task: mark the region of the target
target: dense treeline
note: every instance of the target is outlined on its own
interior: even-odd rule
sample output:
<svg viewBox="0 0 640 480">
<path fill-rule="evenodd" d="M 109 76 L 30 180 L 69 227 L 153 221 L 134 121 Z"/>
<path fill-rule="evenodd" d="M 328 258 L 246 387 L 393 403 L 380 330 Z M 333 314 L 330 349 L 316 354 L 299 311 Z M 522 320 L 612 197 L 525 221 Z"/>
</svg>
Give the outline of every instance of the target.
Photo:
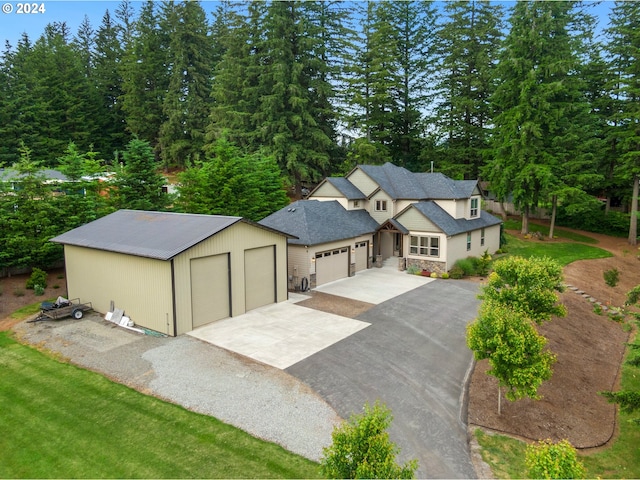
<svg viewBox="0 0 640 480">
<path fill-rule="evenodd" d="M 299 194 L 302 186 L 359 164 L 390 161 L 414 171 L 438 170 L 455 178 L 486 178 L 500 200 L 511 200 L 525 215 L 540 205 L 552 207 L 567 222 L 588 214 L 591 223 L 600 223 L 613 200 L 631 210 L 630 243 L 636 242 L 638 176 L 640 172 L 640 28 L 640 2 L 617 2 L 610 12 L 609 27 L 601 38 L 593 37 L 597 26 L 588 2 L 516 2 L 508 12 L 503 4 L 475 1 L 430 2 L 414 1 L 345 2 L 341 1 L 195 2 L 145 2 L 136 12 L 131 2 L 124 0 L 95 27 L 86 19 L 75 33 L 64 23 L 50 24 L 37 40 L 24 35 L 15 47 L 7 43 L 0 59 L 0 168 L 20 161 L 22 143 L 41 166 L 58 167 L 71 141 L 80 152 L 89 152 L 111 168 L 127 162 L 122 153 L 133 138 L 150 144 L 157 166 L 167 169 L 202 169 L 217 156 L 222 147 L 238 149 L 244 162 L 268 158 Z M 189 179 L 201 187 L 214 167 L 207 173 L 191 171 Z M 607 200 L 603 209 L 595 197 Z"/>
</svg>

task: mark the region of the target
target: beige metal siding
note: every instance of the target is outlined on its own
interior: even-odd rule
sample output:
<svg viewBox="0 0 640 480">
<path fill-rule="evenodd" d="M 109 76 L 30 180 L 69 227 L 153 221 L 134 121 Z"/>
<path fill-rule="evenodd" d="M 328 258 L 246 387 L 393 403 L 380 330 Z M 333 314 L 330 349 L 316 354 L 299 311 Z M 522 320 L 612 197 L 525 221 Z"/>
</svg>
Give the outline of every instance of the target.
<svg viewBox="0 0 640 480">
<path fill-rule="evenodd" d="M 193 329 L 201 326 L 230 316 L 230 281 L 229 258 L 228 253 L 191 259 L 191 301 L 193 314 L 192 319 Z"/>
<path fill-rule="evenodd" d="M 398 222 L 411 231 L 430 232 L 441 232 L 441 229 L 414 208 L 410 208 L 397 218 Z"/>
<path fill-rule="evenodd" d="M 368 196 L 379 187 L 375 181 L 374 181 L 359 168 L 356 168 L 351 174 L 346 177 L 351 183 L 355 186 L 366 196 Z"/>
<path fill-rule="evenodd" d="M 69 245 L 65 245 L 65 264 L 69 298 L 79 298 L 84 302 L 91 302 L 95 310 L 103 314 L 109 311 L 111 301 L 138 325 L 173 336 L 173 314 L 171 276 L 171 262 L 140 257 Z"/>
<path fill-rule="evenodd" d="M 245 306 L 245 310 L 247 311 L 276 302 L 275 273 L 275 257 L 274 246 L 268 246 L 253 249 L 245 250 Z"/>
<path fill-rule="evenodd" d="M 243 222 L 235 224 L 177 256 L 175 261 L 177 328 L 177 334 L 185 333 L 191 330 L 192 318 L 191 296 L 190 259 L 226 253 L 229 254 L 232 299 L 231 304 L 231 316 L 235 316 L 245 313 L 245 272 L 244 265 L 245 257 L 244 252 L 248 249 L 263 247 L 269 245 L 274 245 L 276 258 L 276 296 L 278 302 L 285 301 L 287 297 L 287 248 L 285 236 Z"/>
</svg>

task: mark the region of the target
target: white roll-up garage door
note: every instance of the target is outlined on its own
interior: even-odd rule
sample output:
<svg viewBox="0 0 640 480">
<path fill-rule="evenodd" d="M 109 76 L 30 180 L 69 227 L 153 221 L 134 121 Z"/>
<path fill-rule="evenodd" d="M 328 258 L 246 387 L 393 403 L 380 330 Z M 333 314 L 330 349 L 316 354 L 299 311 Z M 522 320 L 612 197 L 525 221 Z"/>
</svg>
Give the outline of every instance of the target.
<svg viewBox="0 0 640 480">
<path fill-rule="evenodd" d="M 355 248 L 355 259 L 356 269 L 355 267 L 356 272 L 367 269 L 368 259 L 368 247 L 369 243 L 366 241 L 364 242 L 360 242 L 356 243 Z"/>
<path fill-rule="evenodd" d="M 321 285 L 342 278 L 348 277 L 349 273 L 349 247 L 342 247 L 337 249 L 321 252 L 317 252 L 315 257 L 316 261 L 316 285 Z"/>
<path fill-rule="evenodd" d="M 264 247 L 245 250 L 245 310 L 249 311 L 268 304 L 275 303 L 276 299 L 275 246 L 268 246 Z"/>
</svg>

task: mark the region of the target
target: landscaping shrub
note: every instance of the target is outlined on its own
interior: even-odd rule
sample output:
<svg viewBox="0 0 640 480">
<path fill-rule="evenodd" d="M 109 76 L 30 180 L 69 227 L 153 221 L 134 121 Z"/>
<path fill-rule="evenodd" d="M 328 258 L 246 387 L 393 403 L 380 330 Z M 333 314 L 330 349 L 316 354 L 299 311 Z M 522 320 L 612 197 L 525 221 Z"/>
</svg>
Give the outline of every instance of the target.
<svg viewBox="0 0 640 480">
<path fill-rule="evenodd" d="M 464 275 L 464 271 L 460 266 L 456 265 L 455 265 L 450 269 L 449 274 L 452 279 L 461 279 Z"/>
<path fill-rule="evenodd" d="M 420 274 L 421 270 L 416 264 L 410 264 L 406 269 L 407 273 L 409 274 L 416 275 Z"/>
<path fill-rule="evenodd" d="M 40 285 L 41 287 L 46 288 L 47 284 L 47 273 L 39 268 L 33 268 L 30 278 L 26 282 L 26 289 L 34 289 L 36 285 Z"/>
<path fill-rule="evenodd" d="M 613 287 L 618 286 L 617 285 L 619 281 L 619 271 L 615 268 L 610 269 L 604 272 L 603 273 L 604 280 L 607 285 L 613 288 Z"/>
<path fill-rule="evenodd" d="M 41 285 L 37 284 L 35 285 L 34 286 L 34 293 L 36 296 L 40 296 L 44 295 L 45 291 L 44 287 Z"/>
<path fill-rule="evenodd" d="M 478 270 L 479 259 L 475 257 L 466 257 L 468 258 L 458 260 L 454 265 L 454 269 L 457 265 L 463 272 L 463 276 L 472 276 L 476 274 Z"/>
<path fill-rule="evenodd" d="M 555 444 L 549 440 L 545 440 L 528 446 L 526 450 L 526 457 L 525 461 L 528 471 L 529 478 L 550 479 L 574 479 L 585 478 L 585 468 L 578 458 L 575 448 L 565 439 Z"/>
<path fill-rule="evenodd" d="M 569 211 L 565 208 L 559 206 L 556 221 L 557 226 L 562 226 L 620 237 L 625 237 L 629 232 L 630 214 L 616 211 L 610 211 L 606 216 L 603 207 L 599 209 L 585 209 L 578 212 Z"/>
<path fill-rule="evenodd" d="M 438 278 L 438 274 L 436 272 L 432 272 L 430 275 L 431 278 Z"/>
<path fill-rule="evenodd" d="M 449 274 L 447 272 L 443 272 L 445 273 L 442 273 L 441 278 L 443 279 L 447 279 L 449 278 Z"/>
</svg>

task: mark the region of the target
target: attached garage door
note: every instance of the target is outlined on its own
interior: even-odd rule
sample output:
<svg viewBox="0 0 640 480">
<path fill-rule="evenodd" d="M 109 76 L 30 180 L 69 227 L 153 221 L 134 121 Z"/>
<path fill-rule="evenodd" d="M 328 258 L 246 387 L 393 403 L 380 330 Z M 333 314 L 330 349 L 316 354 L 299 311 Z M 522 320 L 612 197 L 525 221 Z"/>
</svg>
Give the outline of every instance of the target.
<svg viewBox="0 0 640 480">
<path fill-rule="evenodd" d="M 348 277 L 349 273 L 349 250 L 346 246 L 335 250 L 316 253 L 316 285 L 321 285 L 342 278 Z"/>
<path fill-rule="evenodd" d="M 228 253 L 206 257 L 191 259 L 191 286 L 192 316 L 193 328 L 201 326 L 230 316 L 230 280 L 229 257 Z"/>
<path fill-rule="evenodd" d="M 276 286 L 275 253 L 274 246 L 267 246 L 267 247 L 245 250 L 245 307 L 247 311 L 276 302 Z"/>
<path fill-rule="evenodd" d="M 355 259 L 356 269 L 355 267 L 356 272 L 363 270 L 367 268 L 368 250 L 368 242 L 360 242 L 355 244 Z"/>
</svg>

